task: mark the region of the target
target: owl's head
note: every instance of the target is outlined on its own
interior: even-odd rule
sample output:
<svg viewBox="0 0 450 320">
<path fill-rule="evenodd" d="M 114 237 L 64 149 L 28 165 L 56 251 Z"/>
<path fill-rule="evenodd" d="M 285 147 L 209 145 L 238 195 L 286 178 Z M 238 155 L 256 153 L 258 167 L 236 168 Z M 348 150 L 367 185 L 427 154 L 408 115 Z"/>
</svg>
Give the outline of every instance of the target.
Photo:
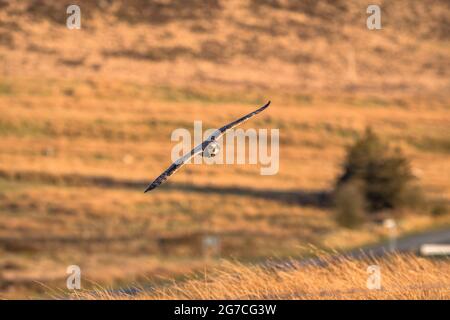
<svg viewBox="0 0 450 320">
<path fill-rule="evenodd" d="M 203 156 L 207 158 L 215 157 L 220 151 L 220 147 L 219 144 L 213 141 L 207 145 L 203 152 Z"/>
</svg>

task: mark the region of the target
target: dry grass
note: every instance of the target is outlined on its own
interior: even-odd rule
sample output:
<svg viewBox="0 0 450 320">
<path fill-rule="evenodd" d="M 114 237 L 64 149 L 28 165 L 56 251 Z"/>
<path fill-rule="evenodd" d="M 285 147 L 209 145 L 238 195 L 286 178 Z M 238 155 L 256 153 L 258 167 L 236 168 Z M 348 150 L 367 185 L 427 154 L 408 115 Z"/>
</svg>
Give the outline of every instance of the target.
<svg viewBox="0 0 450 320">
<path fill-rule="evenodd" d="M 140 293 L 135 296 L 122 295 L 105 291 L 101 289 L 95 291 L 76 293 L 71 297 L 82 299 L 328 299 L 442 299 L 446 300 L 450 299 L 450 260 L 431 260 L 410 255 L 393 255 L 379 260 L 366 258 L 359 260 L 348 258 L 342 258 L 337 260 L 333 258 L 322 258 L 322 263 L 327 263 L 324 267 L 316 265 L 301 265 L 294 261 L 287 267 L 277 269 L 255 265 L 246 265 L 239 263 L 224 262 L 220 266 L 196 275 L 182 282 L 176 282 L 163 286 L 156 286 L 154 290 Z M 380 266 L 381 278 L 381 289 L 367 289 L 367 281 L 369 274 L 367 268 L 372 265 Z"/>
<path fill-rule="evenodd" d="M 298 7 L 291 1 L 209 1 L 213 14 L 195 6 L 188 13 L 180 9 L 186 1 L 164 2 L 162 10 L 137 10 L 132 18 L 117 0 L 112 8 L 100 8 L 92 2 L 82 2 L 83 26 L 80 31 L 68 31 L 61 19 L 66 9 L 52 1 L 8 1 L 0 11 L 0 297 L 41 296 L 45 291 L 36 281 L 63 289 L 68 265 L 79 264 L 89 280 L 113 286 L 159 276 L 176 276 L 216 264 L 217 260 L 204 260 L 195 237 L 206 232 L 218 235 L 222 243 L 222 257 L 250 260 L 303 255 L 309 243 L 322 248 L 344 249 L 383 239 L 387 231 L 371 223 L 360 230 L 346 230 L 336 226 L 331 208 L 316 202 L 319 194 L 329 191 L 340 168 L 346 146 L 369 125 L 384 138 L 405 150 L 428 196 L 450 199 L 448 67 L 447 15 L 449 7 L 439 1 L 430 7 L 415 1 L 417 17 L 403 9 L 404 1 L 384 2 L 386 17 L 383 32 L 368 32 L 364 25 L 366 3 L 357 0 L 333 5 L 326 1 L 314 8 Z M 219 126 L 253 109 L 268 98 L 274 104 L 243 128 L 279 128 L 281 136 L 280 173 L 274 176 L 259 176 L 259 166 L 245 165 L 221 166 L 186 166 L 163 187 L 150 195 L 141 193 L 147 183 L 169 165 L 171 148 L 170 133 L 177 127 L 192 129 L 193 121 L 202 119 L 206 128 Z M 411 209 L 399 220 L 401 234 L 448 223 L 449 215 L 436 218 Z M 158 238 L 177 238 L 182 242 L 192 236 L 192 245 L 164 254 L 158 246 Z M 138 8 L 142 3 L 137 0 L 127 3 Z"/>
</svg>

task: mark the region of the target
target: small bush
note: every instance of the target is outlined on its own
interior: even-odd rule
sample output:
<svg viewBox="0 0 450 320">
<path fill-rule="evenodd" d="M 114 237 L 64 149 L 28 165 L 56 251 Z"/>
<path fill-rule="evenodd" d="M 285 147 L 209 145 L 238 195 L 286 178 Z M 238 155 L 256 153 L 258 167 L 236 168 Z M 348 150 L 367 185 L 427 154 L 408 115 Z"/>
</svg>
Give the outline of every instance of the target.
<svg viewBox="0 0 450 320">
<path fill-rule="evenodd" d="M 337 188 L 344 184 L 354 181 L 359 181 L 360 185 L 360 191 L 363 195 L 366 201 L 369 212 L 379 211 L 385 209 L 390 209 L 399 207 L 404 204 L 404 195 L 409 183 L 413 178 L 408 161 L 401 153 L 400 150 L 394 150 L 384 143 L 368 128 L 364 135 L 356 141 L 356 143 L 348 149 L 346 160 L 344 166 L 343 174 L 338 179 L 337 184 Z"/>
<path fill-rule="evenodd" d="M 366 216 L 365 212 L 366 206 L 365 197 L 361 191 L 361 183 L 353 181 L 343 184 L 341 184 L 335 193 L 334 200 L 335 207 L 336 213 L 336 221 L 341 225 L 348 228 L 354 228 L 359 226 L 366 221 Z"/>
<path fill-rule="evenodd" d="M 447 202 L 444 201 L 446 200 L 434 200 L 431 204 L 430 213 L 434 216 L 439 216 L 444 215 L 450 213 L 450 207 Z"/>
</svg>

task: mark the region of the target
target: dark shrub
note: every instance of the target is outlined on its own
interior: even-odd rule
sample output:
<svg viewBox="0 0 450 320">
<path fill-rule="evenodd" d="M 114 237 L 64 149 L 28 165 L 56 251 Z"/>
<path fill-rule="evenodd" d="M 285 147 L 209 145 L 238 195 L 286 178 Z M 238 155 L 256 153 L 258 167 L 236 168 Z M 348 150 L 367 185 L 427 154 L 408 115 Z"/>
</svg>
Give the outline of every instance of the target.
<svg viewBox="0 0 450 320">
<path fill-rule="evenodd" d="M 444 215 L 450 213 L 450 208 L 449 203 L 442 199 L 435 199 L 435 200 L 431 202 L 430 207 L 431 205 L 430 212 L 433 216 L 437 216 Z"/>
<path fill-rule="evenodd" d="M 403 205 L 404 197 L 408 184 L 412 178 L 410 167 L 406 158 L 401 154 L 400 150 L 393 150 L 388 145 L 383 142 L 368 128 L 364 135 L 357 140 L 355 144 L 348 149 L 346 160 L 344 166 L 343 174 L 338 178 L 337 185 L 337 190 L 342 185 L 354 181 L 359 181 L 360 189 L 367 203 L 367 209 L 371 212 L 387 209 L 395 208 Z"/>
<path fill-rule="evenodd" d="M 366 204 L 364 196 L 361 191 L 361 183 L 354 181 L 346 183 L 340 185 L 337 189 L 334 196 L 334 202 L 336 213 L 336 221 L 341 225 L 348 228 L 354 228 L 360 226 L 366 220 L 366 216 L 365 212 Z"/>
</svg>

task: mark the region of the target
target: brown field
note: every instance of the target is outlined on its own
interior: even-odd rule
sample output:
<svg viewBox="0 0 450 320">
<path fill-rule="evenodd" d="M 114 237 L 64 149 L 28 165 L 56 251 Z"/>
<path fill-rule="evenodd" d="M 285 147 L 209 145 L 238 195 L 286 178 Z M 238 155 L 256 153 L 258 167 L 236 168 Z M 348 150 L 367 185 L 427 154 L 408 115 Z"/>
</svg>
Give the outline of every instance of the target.
<svg viewBox="0 0 450 320">
<path fill-rule="evenodd" d="M 310 244 L 326 250 L 352 248 L 386 239 L 386 229 L 372 222 L 355 231 L 337 226 L 327 199 L 340 170 L 346 147 L 369 125 L 383 138 L 404 150 L 427 197 L 450 201 L 450 133 L 448 15 L 450 10 L 445 1 L 438 1 L 430 8 L 418 1 L 413 4 L 418 18 L 401 9 L 406 1 L 385 1 L 386 17 L 383 32 L 368 32 L 365 26 L 365 8 L 362 1 L 323 1 L 320 6 L 296 7 L 295 1 L 208 1 L 209 10 L 190 0 L 191 11 L 180 10 L 181 2 L 154 1 L 156 8 L 138 12 L 123 10 L 123 0 L 108 9 L 81 0 L 83 29 L 75 31 L 65 29 L 65 6 L 48 1 L 27 1 L 0 2 L 0 298 L 48 297 L 48 288 L 64 289 L 67 265 L 79 264 L 85 280 L 112 288 L 132 283 L 182 277 L 205 266 L 224 270 L 223 278 L 236 271 L 249 276 L 240 283 L 231 282 L 230 297 L 261 296 L 266 285 L 274 282 L 273 273 L 237 262 L 231 265 L 203 255 L 202 236 L 214 235 L 220 238 L 220 257 L 249 261 L 310 255 Z M 166 185 L 147 195 L 142 192 L 148 183 L 170 164 L 171 132 L 180 126 L 192 131 L 194 120 L 203 120 L 204 128 L 215 128 L 249 112 L 270 98 L 273 105 L 242 128 L 280 128 L 280 172 L 273 176 L 260 176 L 258 165 L 190 165 L 177 172 Z M 387 214 L 397 216 L 401 233 L 409 233 L 450 224 L 450 215 L 433 216 L 413 208 Z M 427 267 L 425 283 L 434 284 L 440 274 L 448 273 L 448 262 L 433 262 L 407 257 L 396 257 L 384 262 L 388 270 Z M 294 293 L 303 294 L 300 288 L 309 281 L 299 269 L 276 276 L 299 279 L 291 286 L 284 280 L 268 296 L 277 298 Z M 327 290 L 351 290 L 365 285 L 357 279 L 365 274 L 364 262 L 341 262 L 355 272 L 355 280 L 332 282 Z M 393 292 L 364 293 L 364 297 L 384 298 L 443 298 L 445 291 L 403 293 L 392 287 Z M 210 297 L 203 291 L 189 291 L 184 296 L 175 288 L 163 297 Z M 240 287 L 248 288 L 256 274 L 263 276 L 252 291 L 241 291 Z M 305 293 L 319 298 L 319 285 L 311 285 Z M 311 270 L 328 280 L 333 269 Z M 142 8 L 142 1 L 130 1 L 130 8 Z M 194 279 L 180 286 L 186 290 L 195 286 Z M 211 287 L 225 285 L 221 277 Z M 420 273 L 409 275 L 419 281 Z M 402 288 L 411 279 L 404 277 Z M 415 18 L 413 27 L 407 23 Z"/>
</svg>

